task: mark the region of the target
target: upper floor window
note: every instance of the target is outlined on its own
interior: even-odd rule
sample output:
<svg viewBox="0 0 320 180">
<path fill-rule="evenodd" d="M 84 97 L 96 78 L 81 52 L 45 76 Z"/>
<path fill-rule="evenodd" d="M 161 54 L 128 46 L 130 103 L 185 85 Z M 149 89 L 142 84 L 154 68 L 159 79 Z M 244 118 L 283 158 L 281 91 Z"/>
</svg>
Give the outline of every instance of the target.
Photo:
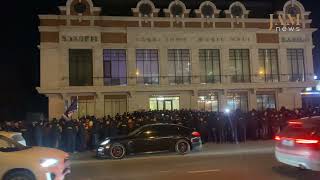
<svg viewBox="0 0 320 180">
<path fill-rule="evenodd" d="M 220 76 L 220 54 L 218 49 L 200 49 L 199 51 L 200 69 L 200 82 L 203 83 L 219 83 L 221 79 Z"/>
<path fill-rule="evenodd" d="M 141 5 L 140 3 L 139 10 L 140 14 L 145 17 L 146 17 L 150 16 L 153 10 L 152 6 L 148 3 L 142 3 Z"/>
<path fill-rule="evenodd" d="M 304 50 L 302 49 L 287 49 L 288 66 L 289 80 L 292 81 L 304 81 L 305 77 L 305 73 L 304 56 Z"/>
<path fill-rule="evenodd" d="M 93 84 L 93 73 L 92 54 L 92 50 L 90 49 L 70 49 L 69 52 L 69 85 L 72 86 L 92 86 Z"/>
<path fill-rule="evenodd" d="M 159 69 L 158 50 L 156 49 L 137 49 L 136 52 L 137 72 L 136 71 L 137 79 L 137 84 L 159 84 Z"/>
<path fill-rule="evenodd" d="M 201 7 L 201 12 L 204 17 L 208 18 L 213 16 L 214 14 L 214 7 L 209 4 L 206 4 Z"/>
<path fill-rule="evenodd" d="M 168 56 L 169 76 L 169 83 L 172 84 L 189 84 L 191 81 L 191 69 L 190 58 L 190 54 L 188 49 L 169 49 L 168 52 Z"/>
<path fill-rule="evenodd" d="M 103 62 L 104 60 L 104 84 L 107 85 L 126 85 L 127 83 L 127 75 L 126 56 L 126 50 L 124 49 L 105 49 L 103 53 L 104 53 Z"/>
<path fill-rule="evenodd" d="M 231 81 L 234 82 L 250 82 L 250 76 L 249 53 L 249 49 L 230 49 L 229 51 L 231 74 Z"/>
<path fill-rule="evenodd" d="M 235 5 L 231 7 L 231 14 L 235 17 L 241 17 L 243 14 L 243 8 L 242 10 L 241 6 L 237 5 Z"/>
<path fill-rule="evenodd" d="M 259 49 L 259 76 L 258 74 L 259 80 L 266 82 L 278 82 L 279 80 L 278 61 L 278 54 L 277 49 Z"/>
</svg>

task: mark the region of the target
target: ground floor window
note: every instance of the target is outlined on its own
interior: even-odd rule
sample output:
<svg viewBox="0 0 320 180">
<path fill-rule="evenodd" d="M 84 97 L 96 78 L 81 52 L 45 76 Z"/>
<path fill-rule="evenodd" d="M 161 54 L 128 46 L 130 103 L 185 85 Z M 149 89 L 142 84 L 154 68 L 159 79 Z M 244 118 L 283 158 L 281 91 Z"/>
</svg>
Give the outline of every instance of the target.
<svg viewBox="0 0 320 180">
<path fill-rule="evenodd" d="M 160 96 L 156 97 L 149 98 L 150 110 L 179 110 L 180 104 L 180 98 L 178 97 L 167 97 Z"/>
<path fill-rule="evenodd" d="M 243 112 L 247 112 L 248 110 L 248 93 L 246 92 L 232 92 L 227 94 L 227 109 L 231 110 L 229 111 L 234 111 L 238 109 L 239 109 Z"/>
<path fill-rule="evenodd" d="M 104 101 L 104 112 L 105 116 L 107 116 L 109 115 L 113 117 L 118 114 L 122 114 L 126 112 L 127 112 L 127 99 L 126 95 L 106 95 Z"/>
<path fill-rule="evenodd" d="M 73 117 L 80 118 L 86 116 L 91 116 L 95 115 L 95 101 L 94 96 L 79 96 L 75 97 L 72 97 L 72 99 L 77 98 L 78 100 L 78 110 L 73 116 Z"/>
<path fill-rule="evenodd" d="M 269 108 L 274 109 L 276 108 L 276 102 L 275 95 L 273 94 L 257 94 L 257 109 L 260 110 L 264 110 Z"/>
<path fill-rule="evenodd" d="M 205 95 L 199 95 L 198 98 L 198 110 L 205 111 L 210 111 L 217 112 L 219 111 L 219 107 L 218 94 L 209 94 Z"/>
</svg>

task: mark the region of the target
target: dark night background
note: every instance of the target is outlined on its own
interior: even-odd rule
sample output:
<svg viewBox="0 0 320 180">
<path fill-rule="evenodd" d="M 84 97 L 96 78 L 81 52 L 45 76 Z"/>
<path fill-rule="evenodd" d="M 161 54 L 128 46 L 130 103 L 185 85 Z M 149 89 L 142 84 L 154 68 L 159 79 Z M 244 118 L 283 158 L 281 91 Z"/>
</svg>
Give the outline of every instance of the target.
<svg viewBox="0 0 320 180">
<path fill-rule="evenodd" d="M 40 78 L 40 66 L 39 51 L 37 47 L 39 43 L 38 20 L 38 14 L 59 14 L 58 6 L 64 5 L 65 1 L 61 0 L 11 0 L 2 3 L 1 17 L 1 33 L 0 62 L 1 60 L 0 69 L 1 84 L 0 89 L 0 121 L 11 120 L 24 120 L 26 112 L 43 112 L 47 113 L 47 98 L 38 94 L 35 88 L 39 86 Z M 129 8 L 135 7 L 138 0 L 97 0 L 93 2 L 97 6 L 101 6 L 104 15 L 130 15 L 131 9 Z M 264 12 L 263 16 L 268 16 L 274 9 L 281 10 L 283 4 L 287 0 L 239 0 L 245 3 L 246 7 L 250 10 L 250 4 L 261 8 L 253 10 L 252 14 L 257 13 Z M 313 21 L 312 27 L 316 28 L 320 27 L 320 0 L 300 0 L 307 11 L 312 11 L 311 17 Z M 320 31 L 318 30 L 314 35 L 314 43 L 316 47 L 314 50 L 314 62 L 316 75 L 320 76 Z M 214 0 L 213 2 L 222 10 L 227 9 L 229 4 L 233 2 L 232 0 Z M 202 1 L 198 0 L 183 0 L 186 4 L 188 8 L 192 9 L 197 8 Z M 156 7 L 167 8 L 170 2 L 169 0 L 155 0 Z"/>
</svg>

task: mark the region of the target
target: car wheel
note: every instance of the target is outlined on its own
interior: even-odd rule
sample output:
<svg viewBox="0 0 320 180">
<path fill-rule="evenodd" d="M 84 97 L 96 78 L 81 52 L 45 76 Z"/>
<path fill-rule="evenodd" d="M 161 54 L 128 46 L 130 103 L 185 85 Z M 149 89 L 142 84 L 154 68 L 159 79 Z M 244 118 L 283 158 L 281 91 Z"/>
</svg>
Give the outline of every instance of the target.
<svg viewBox="0 0 320 180">
<path fill-rule="evenodd" d="M 178 140 L 175 145 L 175 151 L 179 154 L 183 155 L 188 153 L 190 150 L 190 146 L 189 142 L 183 139 L 179 140 Z"/>
<path fill-rule="evenodd" d="M 126 151 L 125 147 L 121 144 L 120 143 L 116 143 L 112 145 L 110 149 L 110 155 L 112 158 L 113 159 L 121 159 L 125 156 L 126 152 Z"/>
<path fill-rule="evenodd" d="M 20 171 L 14 171 L 7 174 L 4 178 L 4 180 L 35 180 L 35 179 L 34 175 L 30 172 L 22 170 L 18 170 Z"/>
</svg>

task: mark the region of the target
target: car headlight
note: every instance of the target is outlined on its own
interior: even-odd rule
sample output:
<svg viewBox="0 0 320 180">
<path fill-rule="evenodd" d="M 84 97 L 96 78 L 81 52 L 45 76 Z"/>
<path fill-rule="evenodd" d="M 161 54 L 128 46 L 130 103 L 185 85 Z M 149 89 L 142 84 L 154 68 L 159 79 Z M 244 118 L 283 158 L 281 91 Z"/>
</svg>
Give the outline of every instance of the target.
<svg viewBox="0 0 320 180">
<path fill-rule="evenodd" d="M 44 159 L 40 160 L 40 165 L 43 167 L 51 167 L 57 165 L 59 161 L 57 159 L 49 158 L 48 159 Z"/>
<path fill-rule="evenodd" d="M 109 143 L 110 141 L 110 139 L 107 139 L 103 141 L 100 145 L 104 145 L 103 146 Z"/>
</svg>

